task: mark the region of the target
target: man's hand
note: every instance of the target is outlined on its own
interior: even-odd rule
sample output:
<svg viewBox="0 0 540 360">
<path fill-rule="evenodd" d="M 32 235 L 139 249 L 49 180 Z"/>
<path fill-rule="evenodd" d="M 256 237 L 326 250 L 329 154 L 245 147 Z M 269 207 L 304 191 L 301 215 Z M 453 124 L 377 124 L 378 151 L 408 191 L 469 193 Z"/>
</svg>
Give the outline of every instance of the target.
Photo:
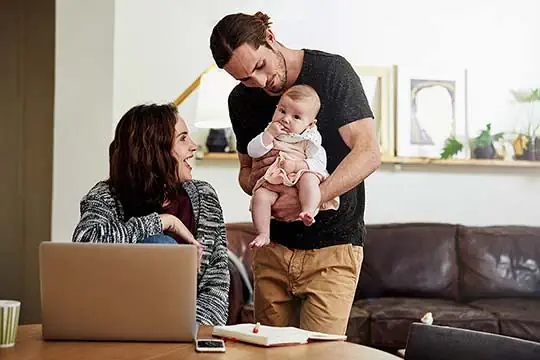
<svg viewBox="0 0 540 360">
<path fill-rule="evenodd" d="M 301 211 L 301 207 L 296 187 L 290 187 L 283 185 L 276 185 L 265 183 L 263 186 L 271 191 L 279 193 L 279 197 L 278 198 L 272 207 L 272 215 L 278 220 L 286 222 L 290 222 L 298 220 Z"/>
<path fill-rule="evenodd" d="M 262 157 L 257 159 L 253 159 L 251 167 L 251 171 L 249 179 L 249 185 L 252 190 L 255 184 L 264 174 L 270 165 L 275 161 L 278 154 L 280 150 L 274 149 Z"/>
</svg>

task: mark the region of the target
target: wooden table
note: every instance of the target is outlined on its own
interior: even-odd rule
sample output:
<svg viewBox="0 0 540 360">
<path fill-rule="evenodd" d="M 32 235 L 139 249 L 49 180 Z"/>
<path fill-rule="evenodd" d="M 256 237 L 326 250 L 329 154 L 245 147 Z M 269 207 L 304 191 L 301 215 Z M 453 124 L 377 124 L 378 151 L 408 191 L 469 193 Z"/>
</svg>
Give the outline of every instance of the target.
<svg viewBox="0 0 540 360">
<path fill-rule="evenodd" d="M 400 359 L 396 356 L 368 347 L 341 341 L 320 342 L 303 345 L 269 348 L 260 347 L 236 342 L 226 341 L 227 353 L 196 353 L 193 343 L 158 343 L 136 342 L 101 342 L 43 341 L 41 337 L 41 325 L 25 325 L 19 327 L 15 346 L 11 348 L 0 349 L 0 360 L 7 360 L 74 360 L 97 359 L 133 360 L 144 359 L 149 360 L 224 359 L 280 359 L 303 359 L 316 360 L 320 359 L 351 360 L 393 360 Z M 212 327 L 201 327 L 198 338 L 206 338 L 211 337 Z"/>
</svg>

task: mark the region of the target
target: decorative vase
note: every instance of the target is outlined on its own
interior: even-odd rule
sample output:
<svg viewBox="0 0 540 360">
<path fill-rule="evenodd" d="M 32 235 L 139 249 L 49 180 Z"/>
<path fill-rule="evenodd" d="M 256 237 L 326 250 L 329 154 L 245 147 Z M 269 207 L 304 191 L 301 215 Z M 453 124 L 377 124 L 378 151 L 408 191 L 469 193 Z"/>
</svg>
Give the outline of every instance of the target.
<svg viewBox="0 0 540 360">
<path fill-rule="evenodd" d="M 534 160 L 535 156 L 535 152 L 533 140 L 530 136 L 520 135 L 513 142 L 514 150 L 515 154 L 514 157 L 515 160 L 521 160 L 530 161 Z"/>
<path fill-rule="evenodd" d="M 494 145 L 492 143 L 487 146 L 476 146 L 473 151 L 474 158 L 477 159 L 491 159 L 495 158 L 496 152 Z"/>
<path fill-rule="evenodd" d="M 209 152 L 228 152 L 228 142 L 226 134 L 225 129 L 210 129 L 206 142 L 206 146 Z"/>
</svg>

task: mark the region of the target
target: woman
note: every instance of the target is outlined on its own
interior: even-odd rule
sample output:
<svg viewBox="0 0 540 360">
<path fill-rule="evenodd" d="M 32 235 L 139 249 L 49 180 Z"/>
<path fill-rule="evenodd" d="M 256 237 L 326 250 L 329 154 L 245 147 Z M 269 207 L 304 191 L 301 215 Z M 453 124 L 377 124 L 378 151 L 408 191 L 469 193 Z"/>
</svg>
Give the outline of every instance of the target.
<svg viewBox="0 0 540 360">
<path fill-rule="evenodd" d="M 192 180 L 191 167 L 188 162 L 197 148 L 189 136 L 186 125 L 174 105 L 152 105 L 136 106 L 128 111 L 121 119 L 116 128 L 115 136 L 109 148 L 110 175 L 108 180 L 97 183 L 82 200 L 80 205 L 81 217 L 73 235 L 73 242 L 134 243 L 191 243 L 198 247 L 201 259 L 198 280 L 197 311 L 197 321 L 204 325 L 224 325 L 227 319 L 228 309 L 229 271 L 225 228 L 220 203 L 212 186 L 202 181 Z"/>
</svg>

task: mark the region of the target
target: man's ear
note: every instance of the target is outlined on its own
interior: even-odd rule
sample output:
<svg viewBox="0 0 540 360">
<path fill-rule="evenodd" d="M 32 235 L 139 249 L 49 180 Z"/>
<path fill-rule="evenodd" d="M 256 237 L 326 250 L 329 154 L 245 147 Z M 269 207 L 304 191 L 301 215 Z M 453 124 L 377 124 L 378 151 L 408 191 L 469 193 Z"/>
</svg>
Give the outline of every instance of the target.
<svg viewBox="0 0 540 360">
<path fill-rule="evenodd" d="M 266 29 L 266 41 L 273 46 L 276 41 L 275 36 L 272 30 L 270 29 Z"/>
</svg>

